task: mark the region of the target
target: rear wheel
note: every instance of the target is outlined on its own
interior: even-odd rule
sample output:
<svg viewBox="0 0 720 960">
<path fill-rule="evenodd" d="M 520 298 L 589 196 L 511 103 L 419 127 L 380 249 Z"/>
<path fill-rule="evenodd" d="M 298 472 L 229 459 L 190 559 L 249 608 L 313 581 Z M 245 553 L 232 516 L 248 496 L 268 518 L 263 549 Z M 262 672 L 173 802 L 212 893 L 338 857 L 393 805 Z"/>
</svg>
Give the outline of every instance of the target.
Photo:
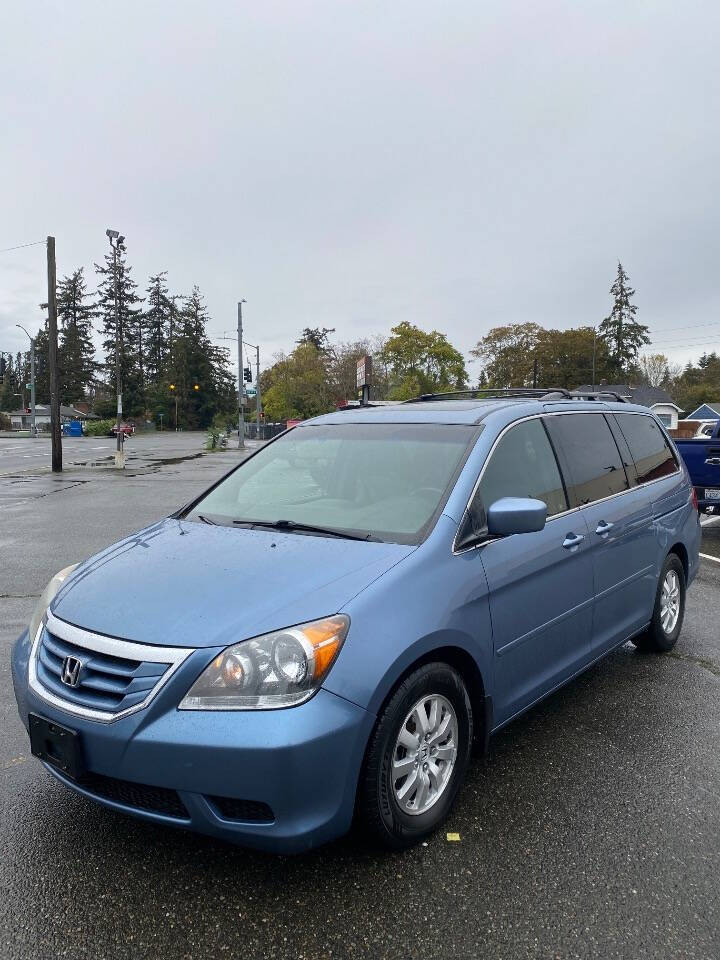
<svg viewBox="0 0 720 960">
<path fill-rule="evenodd" d="M 448 664 L 431 662 L 413 672 L 396 690 L 380 716 L 368 748 L 359 790 L 358 812 L 367 829 L 385 845 L 396 848 L 407 847 L 426 837 L 444 820 L 451 808 L 466 771 L 472 740 L 472 712 L 466 687 L 460 675 Z"/>
<path fill-rule="evenodd" d="M 667 652 L 675 646 L 681 630 L 684 616 L 686 588 L 684 570 L 682 563 L 676 554 L 669 554 L 665 561 L 659 580 L 652 620 L 646 632 L 633 640 L 635 646 L 642 650 L 658 652 Z"/>
</svg>

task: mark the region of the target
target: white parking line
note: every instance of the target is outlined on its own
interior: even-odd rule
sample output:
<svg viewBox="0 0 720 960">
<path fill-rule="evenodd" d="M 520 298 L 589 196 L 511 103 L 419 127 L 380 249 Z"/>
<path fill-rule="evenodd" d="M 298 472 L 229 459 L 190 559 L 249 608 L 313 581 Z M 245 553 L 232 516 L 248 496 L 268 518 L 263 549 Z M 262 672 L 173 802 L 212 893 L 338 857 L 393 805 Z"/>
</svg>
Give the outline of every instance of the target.
<svg viewBox="0 0 720 960">
<path fill-rule="evenodd" d="M 706 526 L 716 522 L 720 519 L 720 515 L 718 516 L 714 516 L 703 519 L 700 521 L 702 526 Z"/>
<path fill-rule="evenodd" d="M 720 558 L 710 555 L 702 553 L 699 553 L 699 556 L 704 559 L 710 560 L 717 563 L 720 563 Z"/>
<path fill-rule="evenodd" d="M 99 450 L 108 449 L 108 445 L 103 445 L 105 446 L 97 446 L 90 449 L 96 450 Z"/>
</svg>

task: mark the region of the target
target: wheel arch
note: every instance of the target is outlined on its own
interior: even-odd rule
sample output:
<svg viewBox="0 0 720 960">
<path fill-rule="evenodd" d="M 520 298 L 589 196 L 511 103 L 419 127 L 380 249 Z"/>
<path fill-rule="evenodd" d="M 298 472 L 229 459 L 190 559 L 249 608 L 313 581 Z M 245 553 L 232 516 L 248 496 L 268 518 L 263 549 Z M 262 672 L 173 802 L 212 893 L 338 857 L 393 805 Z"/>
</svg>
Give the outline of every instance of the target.
<svg viewBox="0 0 720 960">
<path fill-rule="evenodd" d="M 476 660 L 468 650 L 463 647 L 449 643 L 428 649 L 416 656 L 396 673 L 376 710 L 377 717 L 381 716 L 387 704 L 400 684 L 412 673 L 427 663 L 440 662 L 451 666 L 459 673 L 466 685 L 472 709 L 475 747 L 483 753 L 487 752 L 492 722 L 492 697 L 487 695 L 487 687 L 480 668 Z"/>
<path fill-rule="evenodd" d="M 684 574 L 686 583 L 687 583 L 689 572 L 689 558 L 687 550 L 685 546 L 682 542 L 678 541 L 668 550 L 668 555 L 675 554 L 679 559 L 683 567 Z"/>
</svg>

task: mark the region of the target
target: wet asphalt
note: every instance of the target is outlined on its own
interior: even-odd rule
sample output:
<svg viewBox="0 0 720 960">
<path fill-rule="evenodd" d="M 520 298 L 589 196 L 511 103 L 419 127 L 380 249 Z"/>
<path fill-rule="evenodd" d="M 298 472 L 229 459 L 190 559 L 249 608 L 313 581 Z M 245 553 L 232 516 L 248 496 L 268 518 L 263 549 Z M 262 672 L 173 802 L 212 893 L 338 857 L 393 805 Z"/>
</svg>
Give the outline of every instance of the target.
<svg viewBox="0 0 720 960">
<path fill-rule="evenodd" d="M 627 645 L 497 735 L 488 759 L 474 762 L 450 820 L 427 844 L 397 855 L 376 850 L 355 834 L 309 854 L 292 858 L 263 855 L 173 829 L 156 827 L 103 809 L 61 787 L 30 757 L 28 739 L 15 711 L 8 660 L 10 644 L 28 622 L 36 597 L 56 570 L 179 506 L 237 461 L 233 451 L 193 460 L 147 464 L 124 478 L 102 471 L 70 472 L 60 480 L 28 474 L 0 477 L 0 954 L 1 958 L 155 958 L 159 957 L 326 958 L 720 958 L 720 564 L 706 559 L 690 593 L 683 635 L 670 656 L 643 655 Z M 705 525 L 703 552 L 720 556 L 720 521 Z"/>
</svg>

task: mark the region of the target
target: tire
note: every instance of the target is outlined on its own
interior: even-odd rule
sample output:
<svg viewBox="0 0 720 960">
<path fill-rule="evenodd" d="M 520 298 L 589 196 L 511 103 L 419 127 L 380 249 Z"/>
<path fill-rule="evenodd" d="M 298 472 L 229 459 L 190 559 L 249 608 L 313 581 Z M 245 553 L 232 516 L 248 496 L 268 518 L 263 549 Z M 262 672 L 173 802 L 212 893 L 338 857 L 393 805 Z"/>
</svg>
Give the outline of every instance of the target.
<svg viewBox="0 0 720 960">
<path fill-rule="evenodd" d="M 677 554 L 671 553 L 666 558 L 659 578 L 652 620 L 647 630 L 632 641 L 638 649 L 649 652 L 668 652 L 674 647 L 681 631 L 685 609 L 686 588 L 684 568 Z M 668 615 L 667 593 L 675 596 L 674 614 Z M 674 592 L 670 587 L 674 584 Z"/>
<path fill-rule="evenodd" d="M 473 737 L 473 716 L 467 689 L 460 675 L 449 664 L 434 662 L 418 668 L 399 685 L 380 715 L 367 748 L 358 794 L 358 816 L 366 831 L 386 847 L 401 849 L 411 846 L 431 834 L 448 815 L 466 773 Z M 424 737 L 419 736 L 422 719 L 416 709 L 423 710 L 428 731 Z"/>
</svg>

